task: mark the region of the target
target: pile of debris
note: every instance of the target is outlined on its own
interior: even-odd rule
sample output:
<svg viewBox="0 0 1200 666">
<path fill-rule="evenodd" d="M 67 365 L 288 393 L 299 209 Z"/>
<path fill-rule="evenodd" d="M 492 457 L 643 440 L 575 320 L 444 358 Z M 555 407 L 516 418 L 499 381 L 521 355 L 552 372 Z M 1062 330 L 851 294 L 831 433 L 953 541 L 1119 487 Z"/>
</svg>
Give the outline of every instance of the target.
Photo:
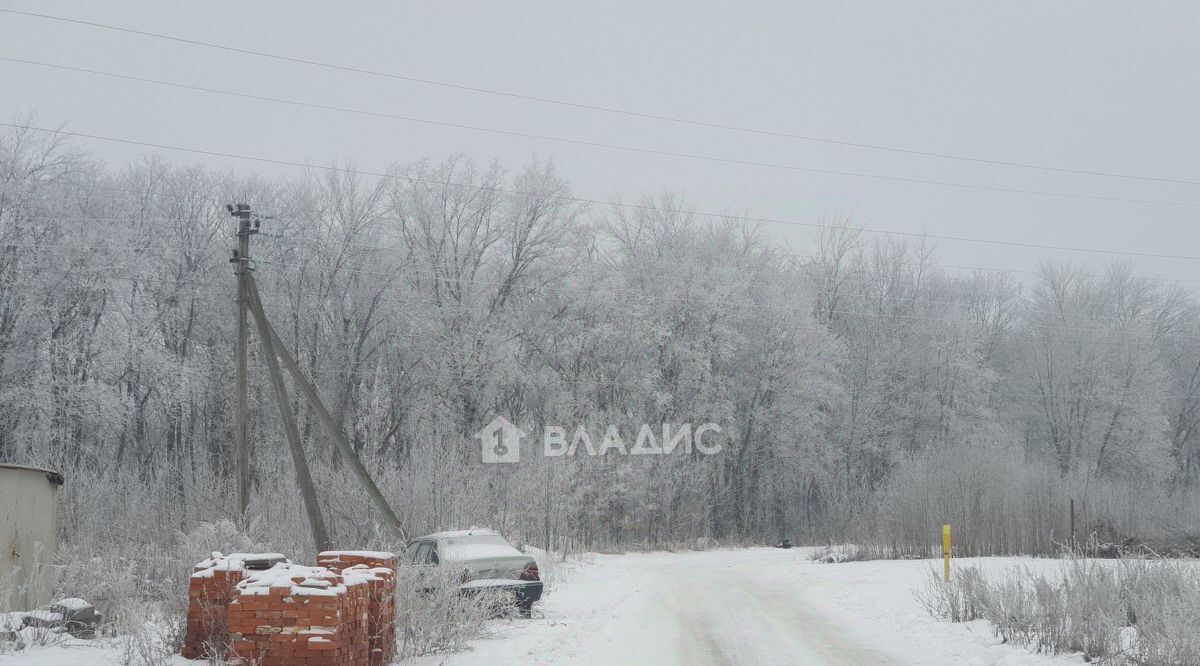
<svg viewBox="0 0 1200 666">
<path fill-rule="evenodd" d="M 22 642 L 21 633 L 27 629 L 31 629 L 66 635 L 76 638 L 94 638 L 101 615 L 94 606 L 82 599 L 74 598 L 65 598 L 32 611 L 27 611 L 0 613 L 0 640 Z"/>
<path fill-rule="evenodd" d="M 189 583 L 188 623 L 183 656 L 190 658 L 230 656 L 265 666 L 300 663 L 375 666 L 389 663 L 394 655 L 395 634 L 394 609 L 396 557 L 390 553 L 362 551 L 333 551 L 319 554 L 318 566 L 297 565 L 278 554 L 240 554 L 224 556 L 219 553 L 197 565 Z"/>
</svg>

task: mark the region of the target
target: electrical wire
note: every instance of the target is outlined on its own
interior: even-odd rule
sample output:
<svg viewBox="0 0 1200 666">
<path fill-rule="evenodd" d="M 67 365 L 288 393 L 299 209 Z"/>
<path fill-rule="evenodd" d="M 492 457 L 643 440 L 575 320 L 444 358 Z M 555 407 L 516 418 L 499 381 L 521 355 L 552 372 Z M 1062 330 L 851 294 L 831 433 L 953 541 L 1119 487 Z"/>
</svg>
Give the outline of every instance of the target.
<svg viewBox="0 0 1200 666">
<path fill-rule="evenodd" d="M 725 164 L 828 175 L 1006 193 L 1084 200 L 1200 208 L 1200 202 L 1118 197 L 985 185 L 861 172 L 828 169 L 656 149 L 620 144 L 616 144 L 487 127 L 307 102 L 172 82 L 28 60 L 0 56 L 0 61 L 29 64 L 138 82 L 253 100 L 413 123 L 555 142 L 611 150 Z"/>
<path fill-rule="evenodd" d="M 654 113 L 570 101 L 398 74 L 237 47 L 79 19 L 14 9 L 0 9 L 0 12 L 85 26 L 285 62 L 426 85 L 624 116 L 748 134 L 934 158 L 1053 172 L 1173 184 L 1200 185 L 1200 180 L 1149 176 L 1117 172 L 1052 166 L 1027 162 L 986 158 L 860 142 L 691 119 Z"/>
<path fill-rule="evenodd" d="M 537 193 L 496 186 L 487 186 L 444 181 L 436 181 L 398 173 L 384 173 L 305 163 L 280 159 L 245 155 L 84 133 L 0 122 L 1 126 L 158 149 L 284 166 L 377 177 L 383 179 L 447 187 L 454 187 L 522 196 L 541 197 L 583 204 L 618 207 L 646 212 L 664 212 L 661 208 L 645 204 L 632 204 L 616 201 L 602 201 L 588 198 L 548 193 Z M 1018 241 L 1009 241 L 940 234 L 863 229 L 862 233 L 976 243 L 1000 246 L 1034 248 L 1111 255 L 1198 261 L 1200 256 L 1075 247 Z M 819 223 L 774 218 L 736 215 L 688 209 L 687 213 L 709 218 L 737 223 L 754 222 L 821 229 L 826 226 Z"/>
<path fill-rule="evenodd" d="M 734 165 L 733 166 L 788 170 L 795 172 L 899 182 L 1014 194 L 1028 194 L 1032 196 L 1090 200 L 1114 203 L 1152 204 L 1200 208 L 1200 202 L 1176 202 L 1172 200 L 1097 196 L 1093 194 L 1082 194 L 990 185 L 975 185 L 964 182 L 937 180 L 812 167 L 803 167 L 775 162 L 766 162 L 650 148 L 632 145 L 614 144 L 525 132 L 436 120 L 321 104 L 218 89 L 100 71 L 0 56 L 0 61 L 17 62 L 97 75 L 214 94 L 305 108 L 319 109 L 426 125 L 540 140 L 641 154 Z"/>
</svg>

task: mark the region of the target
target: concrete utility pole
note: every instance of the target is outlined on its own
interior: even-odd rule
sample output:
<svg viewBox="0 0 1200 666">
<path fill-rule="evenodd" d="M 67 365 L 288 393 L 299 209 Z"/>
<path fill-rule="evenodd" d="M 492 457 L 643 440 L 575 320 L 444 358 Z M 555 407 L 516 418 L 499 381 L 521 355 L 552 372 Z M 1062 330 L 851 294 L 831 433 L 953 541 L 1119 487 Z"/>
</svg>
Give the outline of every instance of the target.
<svg viewBox="0 0 1200 666">
<path fill-rule="evenodd" d="M 238 511 L 245 528 L 250 489 L 249 449 L 247 435 L 247 323 L 250 316 L 254 317 L 295 469 L 311 531 L 318 551 L 329 550 L 331 546 L 315 488 L 280 367 L 281 360 L 306 400 L 317 412 L 342 457 L 346 460 L 369 497 L 383 515 L 386 524 L 399 535 L 403 535 L 399 519 L 365 467 L 342 430 L 332 417 L 316 392 L 273 329 L 263 307 L 250 264 L 249 237 L 259 232 L 259 220 L 253 216 L 249 204 L 227 204 L 228 212 L 238 220 L 238 246 L 230 260 L 234 265 L 237 278 L 237 325 L 235 355 L 236 373 L 234 416 L 234 445 L 236 464 Z"/>
<path fill-rule="evenodd" d="M 238 220 L 238 246 L 230 260 L 234 265 L 237 278 L 237 325 L 235 349 L 235 383 L 233 435 L 236 472 L 236 489 L 239 517 L 245 528 L 250 491 L 250 479 L 247 418 L 247 329 L 249 304 L 246 280 L 250 271 L 250 237 L 259 230 L 252 227 L 252 216 L 249 204 L 226 205 L 229 213 Z"/>
<path fill-rule="evenodd" d="M 256 322 L 260 340 L 285 431 L 304 505 L 317 552 L 331 550 L 332 546 L 324 522 L 315 488 L 284 381 L 269 326 L 256 289 L 251 281 L 248 291 L 250 309 Z"/>
<path fill-rule="evenodd" d="M 387 525 L 398 535 L 403 535 L 399 519 L 383 494 L 375 483 L 338 423 L 334 419 L 324 404 L 315 388 L 304 375 L 298 363 L 290 354 L 274 330 L 264 313 L 260 310 L 255 312 L 262 315 L 261 324 L 265 324 L 266 332 L 263 336 L 264 340 L 269 339 L 273 344 L 273 351 L 292 376 L 295 383 L 310 405 L 318 414 L 339 453 L 348 464 L 368 496 L 383 516 Z M 251 295 L 251 302 L 261 304 L 253 275 L 247 275 L 247 285 Z"/>
</svg>

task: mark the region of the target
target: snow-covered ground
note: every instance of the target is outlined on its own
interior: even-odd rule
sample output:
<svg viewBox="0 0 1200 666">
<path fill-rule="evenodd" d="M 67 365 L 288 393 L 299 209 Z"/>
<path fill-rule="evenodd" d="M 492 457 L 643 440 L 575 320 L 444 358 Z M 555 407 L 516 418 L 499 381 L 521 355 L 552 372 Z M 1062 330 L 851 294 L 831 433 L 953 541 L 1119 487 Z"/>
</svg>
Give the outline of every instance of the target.
<svg viewBox="0 0 1200 666">
<path fill-rule="evenodd" d="M 809 561 L 809 549 L 754 548 L 722 551 L 588 556 L 585 563 L 554 567 L 558 582 L 530 620 L 496 620 L 488 637 L 475 641 L 471 650 L 449 655 L 433 655 L 415 660 L 419 666 L 462 666 L 506 664 L 835 664 L 1006 665 L 1083 663 L 1081 657 L 1036 655 L 1016 646 L 998 644 L 985 623 L 952 624 L 932 619 L 914 598 L 912 590 L 938 561 L 884 561 L 819 564 Z M 120 663 L 121 646 L 76 640 L 73 645 L 35 649 L 19 655 L 0 656 L 2 666 L 61 664 L 107 665 Z M 1018 564 L 1050 570 L 1058 567 L 1057 561 L 1014 558 L 956 559 L 997 572 Z M 171 664 L 193 664 L 177 657 Z"/>
<path fill-rule="evenodd" d="M 163 657 L 157 649 L 147 650 L 137 644 L 139 640 L 132 637 L 112 639 L 84 640 L 68 638 L 46 645 L 39 643 L 29 645 L 24 651 L 13 654 L 0 654 L 0 665 L 7 666 L 117 666 L 125 664 L 143 664 L 160 663 L 164 666 L 197 666 L 200 662 L 188 660 L 179 655 Z"/>
<path fill-rule="evenodd" d="M 911 591 L 938 561 L 885 561 L 819 564 L 808 561 L 809 549 L 756 548 L 706 552 L 597 555 L 549 595 L 530 621 L 498 622 L 492 636 L 475 642 L 471 651 L 418 659 L 420 666 L 465 666 L 501 664 L 834 664 L 1005 665 L 1082 663 L 1081 657 L 1033 655 L 1021 647 L 999 644 L 983 621 L 955 625 L 933 619 L 916 601 Z M 1017 558 L 956 559 L 998 572 L 1017 564 L 1052 570 L 1058 562 Z"/>
</svg>

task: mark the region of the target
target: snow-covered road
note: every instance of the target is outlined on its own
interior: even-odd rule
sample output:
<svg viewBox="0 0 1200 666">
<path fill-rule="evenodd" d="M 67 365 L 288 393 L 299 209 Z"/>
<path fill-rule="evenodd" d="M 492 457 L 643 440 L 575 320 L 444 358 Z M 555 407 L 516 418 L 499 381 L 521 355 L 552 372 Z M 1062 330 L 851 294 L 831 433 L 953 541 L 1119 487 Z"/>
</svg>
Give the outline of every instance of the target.
<svg viewBox="0 0 1200 666">
<path fill-rule="evenodd" d="M 655 594 L 677 626 L 679 663 L 703 665 L 742 664 L 886 664 L 895 661 L 848 636 L 832 621 L 812 609 L 803 598 L 736 572 L 731 567 L 714 569 L 703 560 L 695 561 L 684 560 L 678 566 L 662 569 L 663 584 Z"/>
<path fill-rule="evenodd" d="M 801 664 L 864 665 L 909 664 L 954 666 L 1080 663 L 1079 658 L 1037 656 L 1017 647 L 998 644 L 984 623 L 953 624 L 935 621 L 916 602 L 911 591 L 933 563 L 920 561 L 813 564 L 804 549 L 760 549 L 594 556 L 590 562 L 567 572 L 530 621 L 499 622 L 491 637 L 475 642 L 471 651 L 419 659 L 421 665 L 469 666 L 490 664 L 665 664 Z M 998 571 L 1019 562 L 1032 566 L 1054 566 L 1052 561 L 988 559 L 970 561 Z"/>
<path fill-rule="evenodd" d="M 878 561 L 815 565 L 806 549 L 756 549 L 590 556 L 569 565 L 543 563 L 553 586 L 530 620 L 497 620 L 490 625 L 491 634 L 460 653 L 432 655 L 414 660 L 420 666 L 562 665 L 613 666 L 625 664 L 680 665 L 740 664 L 980 666 L 1057 665 L 1084 663 L 1079 656 L 1049 657 L 997 642 L 985 622 L 954 624 L 933 620 L 913 597 L 912 590 L 938 561 Z M 84 641 L 0 657 L 0 666 L 71 664 L 105 666 L 122 663 L 121 641 Z M 1053 571 L 1058 561 L 1021 558 L 986 558 L 959 561 L 997 572 L 1016 565 Z M 169 664 L 195 664 L 174 656 Z"/>
</svg>

